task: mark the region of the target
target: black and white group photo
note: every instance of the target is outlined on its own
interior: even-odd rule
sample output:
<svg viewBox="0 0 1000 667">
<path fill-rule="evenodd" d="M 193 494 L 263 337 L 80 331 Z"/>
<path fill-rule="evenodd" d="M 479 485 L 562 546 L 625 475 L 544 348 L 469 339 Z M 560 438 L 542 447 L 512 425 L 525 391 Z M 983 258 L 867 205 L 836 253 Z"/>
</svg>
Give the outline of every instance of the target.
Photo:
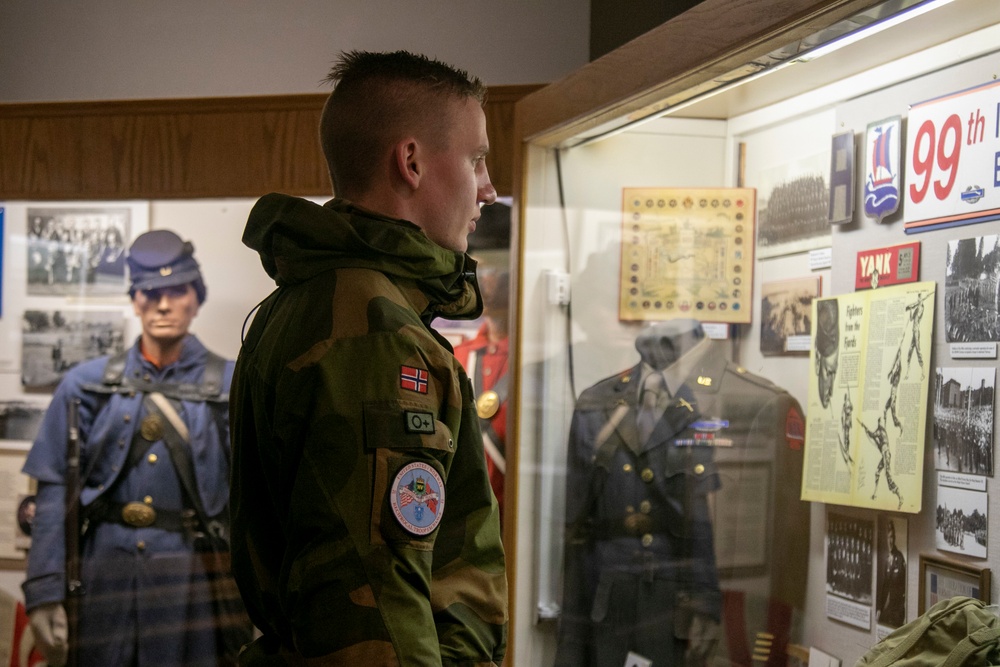
<svg viewBox="0 0 1000 667">
<path fill-rule="evenodd" d="M 872 604 L 872 583 L 874 528 L 874 522 L 831 512 L 827 518 L 827 592 L 864 604 Z"/>
<path fill-rule="evenodd" d="M 995 383 L 996 369 L 992 367 L 938 367 L 936 374 L 934 392 L 933 431 L 933 443 L 935 459 L 937 469 L 988 476 L 992 476 L 994 455 L 993 434 Z"/>
<path fill-rule="evenodd" d="M 27 213 L 27 294 L 32 295 L 83 296 L 121 294 L 125 292 L 125 251 L 130 235 L 130 208 L 68 208 L 64 209 L 28 208 Z"/>
<path fill-rule="evenodd" d="M 999 234 L 948 241 L 945 285 L 945 326 L 947 342 L 977 342 L 1000 341 L 1000 316 L 998 310 L 998 281 L 1000 277 L 1000 254 L 997 247 Z"/>
<path fill-rule="evenodd" d="M 109 311 L 58 310 L 54 311 L 28 310 L 23 313 L 22 326 L 22 386 L 27 391 L 52 391 L 68 370 L 82 361 L 108 354 L 115 354 L 124 350 L 126 321 L 121 310 Z"/>
<path fill-rule="evenodd" d="M 939 485 L 936 512 L 936 545 L 938 549 L 980 558 L 987 558 L 988 516 L 988 494 L 985 492 Z"/>
<path fill-rule="evenodd" d="M 829 189 L 828 185 L 829 163 L 829 153 L 823 153 L 786 164 L 772 170 L 764 170 L 757 188 L 758 196 L 758 226 L 757 255 L 762 258 L 786 254 L 829 245 L 831 232 L 828 216 Z"/>
</svg>

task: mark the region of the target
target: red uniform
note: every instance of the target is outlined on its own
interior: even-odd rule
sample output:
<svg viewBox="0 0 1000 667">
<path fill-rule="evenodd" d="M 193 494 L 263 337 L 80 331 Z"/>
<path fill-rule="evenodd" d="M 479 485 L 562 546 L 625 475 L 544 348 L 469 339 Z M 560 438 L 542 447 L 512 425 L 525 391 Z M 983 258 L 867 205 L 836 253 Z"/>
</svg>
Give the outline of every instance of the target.
<svg viewBox="0 0 1000 667">
<path fill-rule="evenodd" d="M 489 437 L 495 447 L 496 451 L 492 451 L 487 447 L 487 464 L 490 482 L 499 504 L 502 518 L 503 514 L 505 451 L 507 420 L 507 398 L 510 379 L 506 378 L 508 369 L 508 337 L 493 343 L 488 338 L 488 324 L 483 324 L 477 333 L 476 337 L 455 347 L 454 355 L 465 368 L 472 381 L 477 398 L 487 391 L 496 391 L 500 400 L 499 408 L 492 417 L 479 419 L 485 437 Z M 497 459 L 497 453 L 504 458 Z"/>
</svg>

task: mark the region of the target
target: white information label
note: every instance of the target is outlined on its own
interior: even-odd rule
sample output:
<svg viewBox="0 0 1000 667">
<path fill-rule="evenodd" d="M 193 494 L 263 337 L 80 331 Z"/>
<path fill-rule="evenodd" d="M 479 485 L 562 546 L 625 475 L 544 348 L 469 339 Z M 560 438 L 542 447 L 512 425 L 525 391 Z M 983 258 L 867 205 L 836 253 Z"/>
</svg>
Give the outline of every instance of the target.
<svg viewBox="0 0 1000 667">
<path fill-rule="evenodd" d="M 950 345 L 950 352 L 953 359 L 997 359 L 997 342 L 982 342 L 980 343 L 954 343 Z"/>
<path fill-rule="evenodd" d="M 809 267 L 811 271 L 827 269 L 832 267 L 832 248 L 828 247 L 809 251 L 808 257 Z"/>
<path fill-rule="evenodd" d="M 812 339 L 811 335 L 793 335 L 787 337 L 785 343 L 785 352 L 807 352 L 811 350 Z"/>
<path fill-rule="evenodd" d="M 730 326 L 726 323 L 702 323 L 702 327 L 707 337 L 714 340 L 728 340 L 729 338 Z"/>
<path fill-rule="evenodd" d="M 981 476 L 963 474 L 944 471 L 938 471 L 938 482 L 939 486 L 943 486 L 980 491 L 986 491 L 986 478 Z"/>
</svg>

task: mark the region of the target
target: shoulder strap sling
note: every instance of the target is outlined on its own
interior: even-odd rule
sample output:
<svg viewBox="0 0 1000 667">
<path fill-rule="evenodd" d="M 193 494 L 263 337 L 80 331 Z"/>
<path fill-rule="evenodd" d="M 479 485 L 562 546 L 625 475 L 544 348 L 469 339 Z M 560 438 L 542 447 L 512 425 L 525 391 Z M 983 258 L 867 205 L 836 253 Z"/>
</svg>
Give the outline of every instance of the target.
<svg viewBox="0 0 1000 667">
<path fill-rule="evenodd" d="M 587 519 L 591 514 L 592 506 L 603 491 L 609 469 L 610 462 L 617 448 L 610 437 L 629 410 L 629 404 L 623 403 L 618 405 L 598 433 L 594 444 L 596 451 L 592 461 L 593 465 L 589 482 L 587 486 L 587 495 L 579 513 L 571 525 L 569 539 L 579 539 L 582 535 L 582 529 Z"/>
<path fill-rule="evenodd" d="M 163 440 L 168 449 L 170 457 L 189 503 L 196 513 L 202 528 L 214 544 L 216 539 L 228 540 L 227 530 L 221 521 L 210 518 L 207 514 L 198 491 L 194 472 L 194 468 L 189 449 L 190 435 L 186 425 L 170 401 L 160 392 L 148 392 L 143 399 L 144 404 L 150 413 L 159 415 L 165 420 Z"/>
</svg>

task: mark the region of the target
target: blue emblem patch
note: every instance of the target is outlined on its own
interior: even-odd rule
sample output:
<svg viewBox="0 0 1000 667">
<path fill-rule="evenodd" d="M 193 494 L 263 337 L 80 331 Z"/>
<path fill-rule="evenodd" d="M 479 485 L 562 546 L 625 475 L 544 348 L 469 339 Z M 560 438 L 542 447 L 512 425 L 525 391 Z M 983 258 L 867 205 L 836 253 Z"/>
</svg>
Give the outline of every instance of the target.
<svg viewBox="0 0 1000 667">
<path fill-rule="evenodd" d="M 692 423 L 691 427 L 698 431 L 709 432 L 715 432 L 729 427 L 729 420 L 725 420 L 720 418 L 711 418 L 709 419 L 699 420 Z"/>
<path fill-rule="evenodd" d="M 439 524 L 443 513 L 445 502 L 445 492 L 443 480 L 439 474 L 431 465 L 421 462 L 413 462 L 403 467 L 396 476 L 391 487 L 391 503 L 394 514 L 403 528 L 414 535 L 423 536 L 432 532 Z"/>
</svg>

